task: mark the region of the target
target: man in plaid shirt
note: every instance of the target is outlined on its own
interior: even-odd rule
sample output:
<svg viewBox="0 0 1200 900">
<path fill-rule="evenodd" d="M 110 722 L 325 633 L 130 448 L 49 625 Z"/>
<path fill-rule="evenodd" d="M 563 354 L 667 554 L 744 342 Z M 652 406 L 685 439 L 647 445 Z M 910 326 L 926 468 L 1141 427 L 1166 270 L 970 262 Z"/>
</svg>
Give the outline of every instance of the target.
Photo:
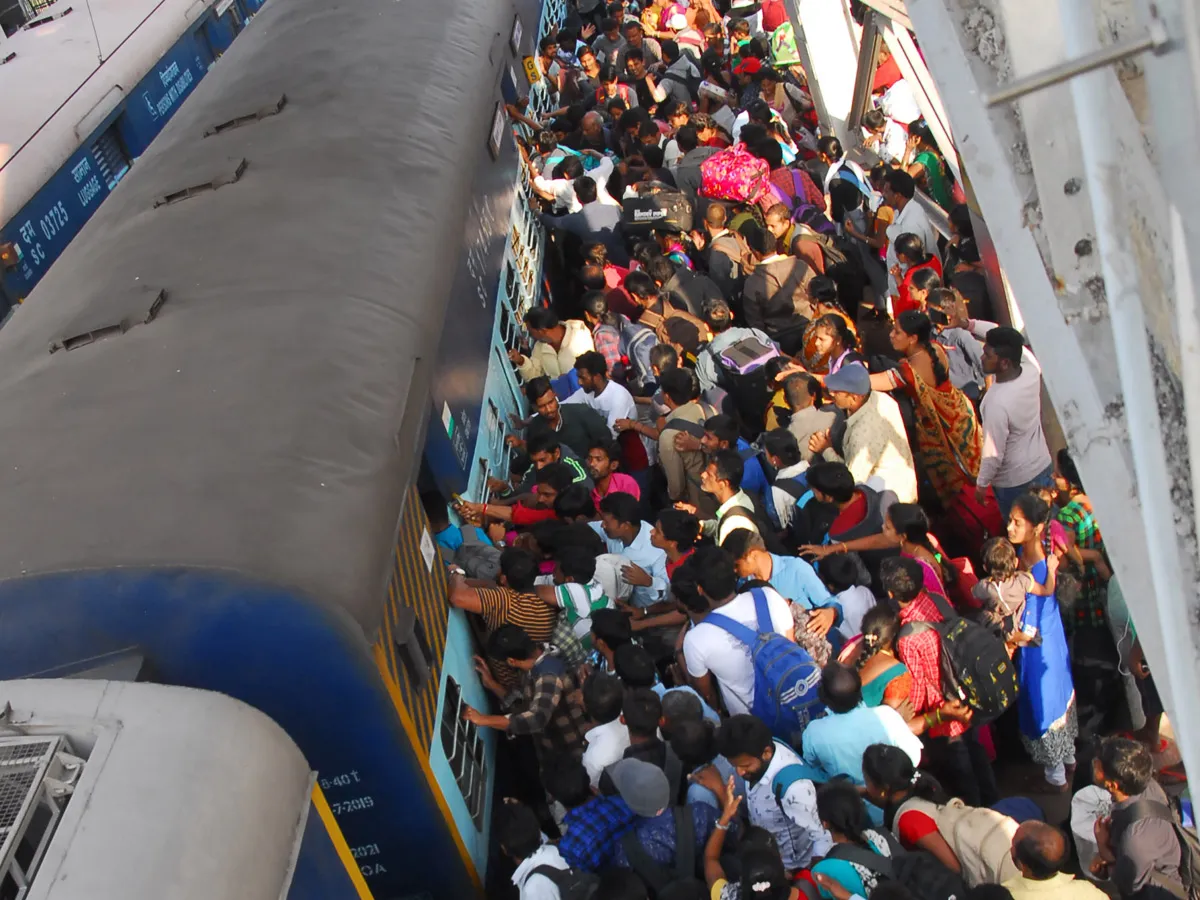
<svg viewBox="0 0 1200 900">
<path fill-rule="evenodd" d="M 634 826 L 637 816 L 620 796 L 599 796 L 593 793 L 588 772 L 577 760 L 561 756 L 542 770 L 542 779 L 548 794 L 567 809 L 563 821 L 565 833 L 558 843 L 559 852 L 570 867 L 598 873 L 610 865 L 620 838 Z"/>
<path fill-rule="evenodd" d="M 881 580 L 890 597 L 898 604 L 901 629 L 896 644 L 897 657 L 911 671 L 912 685 L 908 701 L 922 720 L 919 724 L 930 754 L 941 759 L 946 770 L 953 775 L 952 791 L 970 806 L 988 806 L 1000 798 L 991 765 L 970 724 L 971 710 L 956 697 L 945 697 L 942 676 L 942 648 L 940 634 L 931 626 L 946 620 L 939 605 L 924 589 L 924 574 L 920 562 L 901 556 L 886 559 L 881 566 Z"/>
<path fill-rule="evenodd" d="M 544 761 L 563 753 L 580 760 L 585 746 L 584 734 L 590 724 L 583 708 L 581 694 L 573 670 L 551 649 L 538 646 L 520 626 L 505 624 L 488 638 L 488 656 L 503 661 L 519 672 L 518 686 L 510 693 L 497 681 L 482 658 L 475 657 L 476 668 L 485 687 L 500 699 L 507 715 L 487 715 L 467 706 L 462 714 L 466 720 L 480 727 L 491 727 L 511 735 L 528 734 L 534 737 L 539 757 Z"/>
</svg>

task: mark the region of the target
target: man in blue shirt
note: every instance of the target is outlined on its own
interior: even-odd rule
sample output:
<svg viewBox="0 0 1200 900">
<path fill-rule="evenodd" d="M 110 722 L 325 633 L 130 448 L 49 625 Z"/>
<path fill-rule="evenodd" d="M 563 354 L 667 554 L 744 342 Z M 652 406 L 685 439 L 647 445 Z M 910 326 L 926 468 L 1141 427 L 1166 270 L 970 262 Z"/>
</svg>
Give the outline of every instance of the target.
<svg viewBox="0 0 1200 900">
<path fill-rule="evenodd" d="M 600 501 L 601 522 L 588 523 L 605 540 L 607 552 L 626 556 L 632 563 L 622 568 L 622 576 L 633 589 L 631 599 L 635 607 L 650 607 L 664 598 L 669 586 L 669 579 L 666 572 L 666 552 L 653 546 L 651 539 L 652 525 L 641 520 L 638 500 L 628 493 L 612 492 Z"/>
<path fill-rule="evenodd" d="M 808 562 L 798 557 L 780 556 L 768 552 L 760 536 L 745 529 L 731 533 L 723 546 L 735 559 L 735 569 L 739 578 L 766 581 L 783 597 L 809 611 L 807 630 L 825 636 L 843 619 L 840 605 Z"/>
</svg>

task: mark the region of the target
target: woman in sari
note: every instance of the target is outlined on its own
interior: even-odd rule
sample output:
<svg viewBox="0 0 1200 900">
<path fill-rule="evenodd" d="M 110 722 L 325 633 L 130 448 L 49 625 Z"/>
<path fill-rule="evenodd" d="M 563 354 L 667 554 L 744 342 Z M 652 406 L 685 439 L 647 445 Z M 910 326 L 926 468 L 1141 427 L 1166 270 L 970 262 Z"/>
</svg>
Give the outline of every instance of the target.
<svg viewBox="0 0 1200 900">
<path fill-rule="evenodd" d="M 1104 544 L 1090 501 L 1084 491 L 1078 471 L 1067 449 L 1061 449 L 1056 458 L 1055 487 L 1060 508 L 1055 519 L 1064 526 L 1066 550 L 1071 559 L 1082 568 L 1083 574 L 1080 594 L 1074 605 L 1073 615 L 1066 625 L 1070 633 L 1079 625 L 1107 626 L 1107 581 L 1113 576 L 1107 560 Z"/>
<path fill-rule="evenodd" d="M 896 657 L 895 644 L 900 626 L 897 615 L 885 604 L 880 604 L 867 611 L 862 620 L 862 635 L 848 643 L 839 656 L 839 661 L 857 668 L 861 677 L 863 703 L 867 706 L 888 705 L 898 709 L 908 700 L 912 684 L 912 677 L 907 667 Z"/>
<path fill-rule="evenodd" d="M 924 120 L 918 120 L 910 124 L 908 131 L 909 137 L 905 159 L 907 172 L 914 177 L 918 184 L 942 209 L 948 212 L 954 205 L 953 194 L 945 163 L 938 150 L 932 131 Z"/>
<path fill-rule="evenodd" d="M 970 400 L 950 382 L 946 350 L 932 342 L 932 323 L 925 313 L 909 311 L 899 315 L 891 334 L 892 347 L 904 355 L 899 368 L 871 375 L 871 389 L 885 391 L 901 389 L 913 400 L 916 446 L 926 475 L 942 505 L 946 508 L 965 487 L 974 484 L 978 474 L 982 451 L 982 432 Z"/>
<path fill-rule="evenodd" d="M 817 344 L 818 324 L 823 317 L 834 316 L 841 319 L 844 324 L 844 330 L 857 341 L 857 334 L 853 320 L 847 315 L 838 302 L 838 291 L 836 283 L 830 276 L 816 275 L 809 282 L 806 288 L 813 311 L 812 320 L 804 331 L 800 359 L 806 370 L 813 374 L 822 375 L 829 374 L 829 366 L 831 359 L 829 350 L 819 350 Z"/>
</svg>

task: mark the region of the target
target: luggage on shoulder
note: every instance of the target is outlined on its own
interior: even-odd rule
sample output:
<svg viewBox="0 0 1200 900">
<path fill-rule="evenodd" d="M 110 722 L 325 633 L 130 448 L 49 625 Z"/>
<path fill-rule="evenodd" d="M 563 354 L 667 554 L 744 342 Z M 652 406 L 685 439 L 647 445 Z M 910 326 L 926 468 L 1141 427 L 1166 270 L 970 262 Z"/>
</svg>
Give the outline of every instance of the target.
<svg viewBox="0 0 1200 900">
<path fill-rule="evenodd" d="M 688 805 L 671 809 L 675 826 L 675 858 L 673 867 L 665 867 L 652 858 L 642 846 L 635 830 L 627 831 L 621 839 L 622 846 L 632 869 L 645 883 L 650 890 L 650 896 L 655 899 L 677 882 L 687 882 L 696 878 L 695 832 L 692 814 Z"/>
<path fill-rule="evenodd" d="M 558 892 L 561 900 L 591 900 L 599 892 L 600 880 L 598 874 L 576 869 L 562 869 L 544 864 L 533 869 L 529 876 L 539 875 L 544 877 L 554 885 Z"/>
<path fill-rule="evenodd" d="M 624 234 L 636 238 L 647 237 L 653 229 L 668 227 L 681 233 L 689 233 L 693 226 L 692 204 L 684 192 L 662 185 L 658 185 L 649 190 L 640 191 L 637 197 L 628 198 L 623 201 L 621 229 Z"/>
<path fill-rule="evenodd" d="M 936 824 L 939 833 L 955 853 L 960 862 L 963 879 L 969 888 L 986 883 L 999 884 L 1020 874 L 1011 856 L 1011 843 L 1019 824 L 1015 820 L 992 809 L 968 806 L 956 797 L 941 805 L 910 796 L 896 811 L 897 821 L 906 811 L 915 810 L 929 816 Z"/>
<path fill-rule="evenodd" d="M 700 194 L 707 198 L 745 203 L 755 203 L 768 192 L 770 168 L 767 162 L 747 152 L 744 144 L 739 143 L 720 151 L 701 163 L 700 168 L 701 179 Z"/>
<path fill-rule="evenodd" d="M 1124 831 L 1137 821 L 1148 818 L 1158 819 L 1171 823 L 1181 852 L 1179 870 L 1180 880 L 1171 879 L 1152 869 L 1149 878 L 1149 883 L 1161 888 L 1181 900 L 1200 900 L 1200 841 L 1194 833 L 1183 826 L 1179 818 L 1170 806 L 1145 798 L 1134 801 L 1130 806 L 1113 813 L 1110 834 L 1110 843 L 1116 847 Z"/>
<path fill-rule="evenodd" d="M 719 352 L 713 351 L 710 344 L 705 350 L 711 358 L 717 373 L 718 385 L 726 391 L 728 404 L 733 407 L 731 412 L 738 418 L 743 436 L 750 440 L 756 439 L 765 426 L 766 413 L 770 400 L 765 362 L 780 355 L 778 349 L 771 343 L 765 343 L 758 337 L 751 335 L 735 342 Z"/>
</svg>

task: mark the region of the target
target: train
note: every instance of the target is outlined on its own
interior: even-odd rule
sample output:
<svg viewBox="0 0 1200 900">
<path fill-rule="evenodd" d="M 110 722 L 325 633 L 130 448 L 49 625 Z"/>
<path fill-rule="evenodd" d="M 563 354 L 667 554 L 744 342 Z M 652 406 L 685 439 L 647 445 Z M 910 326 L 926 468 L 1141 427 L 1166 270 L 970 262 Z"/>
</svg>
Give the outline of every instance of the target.
<svg viewBox="0 0 1200 900">
<path fill-rule="evenodd" d="M 10 37 L 0 37 L 0 87 L 5 97 L 5 116 L 0 125 L 0 320 L 29 295 L 31 291 L 261 7 L 265 0 L 95 0 L 85 5 L 60 0 L 40 4 Z M 19 4 L 8 11 L 22 12 Z"/>
<path fill-rule="evenodd" d="M 37 679 L 0 682 L 4 708 L 0 755 L 0 896 L 20 900 L 202 900 L 234 896 L 242 900 L 360 900 L 371 896 L 305 757 L 282 729 L 261 712 L 221 694 L 178 687 L 107 680 Z"/>
<path fill-rule="evenodd" d="M 479 896 L 486 876 L 497 739 L 462 720 L 461 707 L 488 704 L 471 662 L 476 645 L 464 614 L 448 608 L 446 573 L 419 497 L 428 490 L 481 498 L 489 477 L 507 475 L 505 435 L 522 401 L 505 349 L 516 344 L 523 311 L 545 300 L 544 237 L 504 105 L 521 97 L 543 112 L 550 99 L 525 73 L 538 44 L 565 16 L 565 0 L 451 0 L 421 4 L 380 0 L 269 0 L 0 330 L 0 429 L 6 437 L 0 479 L 0 679 L 104 678 L 209 690 L 246 702 L 278 723 L 307 759 L 371 896 L 380 900 Z"/>
</svg>

